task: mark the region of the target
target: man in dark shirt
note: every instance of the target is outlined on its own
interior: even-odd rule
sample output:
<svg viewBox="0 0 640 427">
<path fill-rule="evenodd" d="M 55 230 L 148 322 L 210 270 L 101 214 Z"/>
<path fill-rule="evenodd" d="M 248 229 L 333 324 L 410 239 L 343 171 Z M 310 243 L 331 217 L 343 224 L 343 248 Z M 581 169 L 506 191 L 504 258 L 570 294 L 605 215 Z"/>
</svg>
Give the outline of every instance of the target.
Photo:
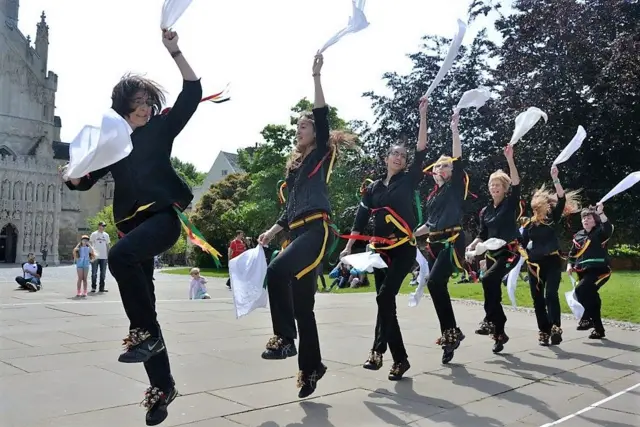
<svg viewBox="0 0 640 427">
<path fill-rule="evenodd" d="M 87 191 L 102 177 L 110 172 L 115 184 L 113 212 L 120 239 L 109 251 L 108 261 L 109 269 L 118 284 L 124 308 L 130 323 L 130 331 L 124 342 L 126 351 L 118 357 L 122 363 L 144 363 L 151 384 L 145 396 L 144 405 L 147 409 L 146 419 L 147 425 L 157 425 L 167 418 L 167 407 L 178 394 L 171 372 L 167 350 L 157 318 L 153 280 L 154 256 L 171 248 L 180 236 L 181 228 L 180 221 L 174 208 L 184 211 L 194 196 L 188 186 L 173 169 L 170 159 L 174 138 L 179 134 L 196 110 L 202 97 L 202 85 L 179 49 L 177 33 L 163 30 L 163 42 L 182 74 L 183 88 L 172 109 L 165 114 L 160 114 L 165 95 L 155 83 L 143 77 L 125 76 L 114 88 L 112 96 L 112 108 L 127 121 L 133 131 L 131 135 L 133 150 L 128 156 L 114 164 L 91 173 L 80 179 L 72 179 L 65 183 L 71 190 Z"/>
<path fill-rule="evenodd" d="M 518 242 L 520 235 L 517 219 L 520 208 L 520 178 L 513 157 L 513 148 L 510 144 L 503 150 L 508 163 L 510 175 L 500 170 L 493 173 L 489 179 L 489 190 L 493 201 L 480 212 L 480 231 L 478 236 L 467 248 L 467 252 L 474 251 L 478 243 L 493 239 L 505 242 L 499 249 L 487 251 L 485 256 L 487 265 L 487 270 L 482 279 L 485 303 L 486 320 L 493 331 L 494 342 L 493 353 L 500 353 L 509 339 L 504 330 L 507 319 L 501 304 L 502 298 L 502 279 L 517 263 L 519 259 Z"/>
</svg>

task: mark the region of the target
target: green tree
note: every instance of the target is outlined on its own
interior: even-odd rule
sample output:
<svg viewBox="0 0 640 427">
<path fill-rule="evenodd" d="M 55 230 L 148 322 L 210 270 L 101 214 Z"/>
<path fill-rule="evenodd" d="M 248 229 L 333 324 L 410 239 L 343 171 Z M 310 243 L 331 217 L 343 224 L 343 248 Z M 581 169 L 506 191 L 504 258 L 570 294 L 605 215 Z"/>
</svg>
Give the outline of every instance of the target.
<svg viewBox="0 0 640 427">
<path fill-rule="evenodd" d="M 119 238 L 115 224 L 112 205 L 108 205 L 97 213 L 87 221 L 89 226 L 92 231 L 97 230 L 100 222 L 104 222 L 106 224 L 105 228 L 105 232 L 109 235 L 112 245 L 117 242 Z"/>
<path fill-rule="evenodd" d="M 392 95 L 386 96 L 368 92 L 363 95 L 371 100 L 375 116 L 375 128 L 364 122 L 358 122 L 356 128 L 363 141 L 362 145 L 370 161 L 354 166 L 360 173 L 374 179 L 386 174 L 385 159 L 390 146 L 406 139 L 410 154 L 417 143 L 419 124 L 418 104 L 438 72 L 452 40 L 434 36 L 424 36 L 421 50 L 408 56 L 413 62 L 412 71 L 404 75 L 393 72 L 384 73 L 383 78 Z M 469 46 L 462 46 L 453 66 L 429 98 L 428 117 L 428 152 L 426 165 L 436 161 L 442 154 L 451 155 L 452 137 L 450 127 L 452 110 L 464 92 L 482 86 L 494 86 L 489 65 L 494 57 L 494 46 L 483 30 Z M 471 179 L 470 190 L 480 194 L 478 199 L 469 196 L 467 209 L 466 228 L 475 228 L 475 223 L 481 203 L 486 202 L 486 180 L 488 176 L 486 165 L 497 157 L 499 161 L 499 144 L 491 139 L 490 120 L 487 115 L 488 106 L 479 110 L 467 109 L 461 112 L 460 127 L 465 167 Z M 424 205 L 425 197 L 433 189 L 434 181 L 426 176 L 421 185 L 421 205 Z"/>
<path fill-rule="evenodd" d="M 261 133 L 264 142 L 239 151 L 239 162 L 242 169 L 248 173 L 251 182 L 248 192 L 248 200 L 241 202 L 241 209 L 235 213 L 242 214 L 245 218 L 243 222 L 253 234 L 258 235 L 272 225 L 282 212 L 283 206 L 279 201 L 277 196 L 278 182 L 284 178 L 286 161 L 295 143 L 295 129 L 300 113 L 312 110 L 313 104 L 304 97 L 291 110 L 292 114 L 287 125 L 270 124 L 266 126 Z M 330 194 L 334 219 L 340 228 L 351 225 L 353 218 L 348 209 L 357 202 L 356 194 L 362 177 L 350 171 L 354 162 L 358 162 L 359 154 L 343 149 L 339 160 L 335 166 L 330 183 Z M 351 126 L 339 116 L 337 108 L 329 107 L 329 127 L 334 130 L 349 130 Z"/>
<path fill-rule="evenodd" d="M 492 74 L 501 100 L 492 111 L 491 118 L 494 138 L 504 144 L 511 136 L 516 115 L 530 106 L 539 107 L 549 115 L 549 122 L 535 127 L 516 147 L 517 163 L 522 172 L 523 184 L 528 191 L 549 180 L 548 173 L 551 163 L 573 136 L 579 124 L 585 127 L 588 135 L 580 150 L 568 161 L 560 166 L 562 179 L 566 187 L 584 188 L 583 198 L 587 204 L 594 204 L 630 172 L 640 170 L 640 158 L 637 154 L 637 142 L 640 138 L 640 57 L 640 2 L 620 0 L 519 0 L 512 3 L 512 13 L 505 15 L 500 5 L 490 0 L 475 0 L 470 7 L 471 17 L 498 11 L 495 27 L 502 36 L 502 43 L 493 49 L 500 61 Z M 627 243 L 640 243 L 640 218 L 635 214 L 640 208 L 640 192 L 636 187 L 606 203 L 606 210 L 617 226 L 613 239 Z"/>
<path fill-rule="evenodd" d="M 171 157 L 171 162 L 174 169 L 183 180 L 192 188 L 196 186 L 202 185 L 206 177 L 206 173 L 197 171 L 196 167 L 191 163 L 182 161 L 176 157 Z"/>
<path fill-rule="evenodd" d="M 190 219 L 201 232 L 207 241 L 211 245 L 222 254 L 222 261 L 226 261 L 228 243 L 234 238 L 236 229 L 248 230 L 248 224 L 244 218 L 252 218 L 241 204 L 248 200 L 248 188 L 250 184 L 249 174 L 230 174 L 221 181 L 211 186 L 208 192 L 204 193 L 191 215 Z M 208 254 L 205 254 L 197 247 L 195 251 L 196 264 L 201 267 L 214 267 L 213 262 Z"/>
</svg>

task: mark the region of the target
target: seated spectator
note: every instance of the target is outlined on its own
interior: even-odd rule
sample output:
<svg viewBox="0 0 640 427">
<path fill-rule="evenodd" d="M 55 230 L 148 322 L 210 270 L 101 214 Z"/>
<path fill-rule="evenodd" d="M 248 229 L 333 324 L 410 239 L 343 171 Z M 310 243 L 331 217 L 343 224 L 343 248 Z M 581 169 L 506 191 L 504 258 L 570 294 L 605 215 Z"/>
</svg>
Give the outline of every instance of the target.
<svg viewBox="0 0 640 427">
<path fill-rule="evenodd" d="M 28 290 L 32 292 L 38 292 L 41 288 L 42 265 L 36 262 L 34 253 L 29 253 L 28 256 L 27 262 L 22 265 L 23 273 L 23 277 L 19 276 L 15 278 L 16 281 L 19 285 L 20 289 Z"/>
</svg>

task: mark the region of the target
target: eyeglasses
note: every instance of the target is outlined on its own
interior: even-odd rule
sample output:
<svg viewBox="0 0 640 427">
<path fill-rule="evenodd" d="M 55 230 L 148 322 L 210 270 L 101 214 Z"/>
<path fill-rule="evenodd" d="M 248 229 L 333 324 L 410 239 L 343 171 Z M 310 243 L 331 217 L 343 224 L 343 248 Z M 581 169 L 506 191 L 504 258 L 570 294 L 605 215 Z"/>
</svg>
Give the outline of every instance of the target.
<svg viewBox="0 0 640 427">
<path fill-rule="evenodd" d="M 395 157 L 399 157 L 403 159 L 405 159 L 407 158 L 407 154 L 408 153 L 395 150 L 393 151 L 391 151 L 389 155 Z"/>
</svg>

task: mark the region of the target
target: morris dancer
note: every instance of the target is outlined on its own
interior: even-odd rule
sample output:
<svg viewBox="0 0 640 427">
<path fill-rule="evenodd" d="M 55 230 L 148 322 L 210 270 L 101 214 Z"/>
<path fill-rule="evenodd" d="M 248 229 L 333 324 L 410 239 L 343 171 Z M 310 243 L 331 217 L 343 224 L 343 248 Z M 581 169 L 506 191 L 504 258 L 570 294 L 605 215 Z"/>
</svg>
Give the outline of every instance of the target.
<svg viewBox="0 0 640 427">
<path fill-rule="evenodd" d="M 557 166 L 552 166 L 551 175 L 556 192 L 554 195 L 543 186 L 534 193 L 531 202 L 533 216 L 523 224 L 523 235 L 522 244 L 527 250 L 527 260 L 529 283 L 539 331 L 539 345 L 548 346 L 550 341 L 554 346 L 562 343 L 561 313 L 558 292 L 561 280 L 562 270 L 562 261 L 556 228 L 563 216 L 581 211 L 577 197 L 578 191 L 565 192 L 559 180 Z"/>
<path fill-rule="evenodd" d="M 451 127 L 453 136 L 452 157 L 444 155 L 433 165 L 433 176 L 437 186 L 427 199 L 427 222 L 416 231 L 415 236 L 428 234 L 426 253 L 430 273 L 427 284 L 440 324 L 442 336 L 437 342 L 443 349 L 442 363 L 447 364 L 453 359 L 454 351 L 465 337 L 457 325 L 448 289 L 448 281 L 456 270 L 463 270 L 465 243 L 464 234 L 462 230 L 463 205 L 467 191 L 467 179 L 461 157 L 462 155 L 461 144 L 458 130 L 459 114 L 455 113 L 452 118 Z"/>
<path fill-rule="evenodd" d="M 501 304 L 502 296 L 502 279 L 517 263 L 520 255 L 518 251 L 520 235 L 517 220 L 520 208 L 520 178 L 513 157 L 513 148 L 510 144 L 503 150 L 509 166 L 510 176 L 501 170 L 491 173 L 489 180 L 489 191 L 494 201 L 480 211 L 480 231 L 478 237 L 468 246 L 467 251 L 473 251 L 478 243 L 494 238 L 507 242 L 506 246 L 496 250 L 488 250 L 485 255 L 487 270 L 482 279 L 484 298 L 485 318 L 493 327 L 492 337 L 495 342 L 492 352 L 497 353 L 501 352 L 509 339 L 504 329 L 507 319 Z M 507 194 L 511 186 L 511 192 Z"/>
<path fill-rule="evenodd" d="M 417 227 L 413 204 L 414 193 L 423 177 L 422 167 L 426 155 L 427 133 L 427 98 L 420 100 L 420 127 L 415 156 L 409 170 L 405 170 L 407 162 L 407 148 L 401 144 L 392 145 L 388 152 L 386 177 L 377 180 L 368 185 L 361 200 L 352 229 L 352 235 L 360 235 L 365 228 L 372 213 L 374 214 L 374 235 L 372 247 L 382 254 L 388 266 L 386 269 L 373 269 L 377 294 L 376 298 L 378 309 L 373 346 L 363 368 L 371 370 L 378 370 L 382 367 L 384 354 L 388 345 L 394 361 L 388 376 L 389 380 L 396 381 L 401 379 L 410 366 L 396 314 L 396 298 L 403 281 L 411 270 L 416 258 L 415 238 L 412 231 Z M 340 257 L 348 255 L 357 238 L 352 238 L 348 242 Z M 373 246 L 377 242 L 384 242 L 382 247 Z"/>
<path fill-rule="evenodd" d="M 300 389 L 298 396 L 302 399 L 312 394 L 327 368 L 322 362 L 314 308 L 318 268 L 333 237 L 328 222 L 331 209 L 328 197 L 328 179 L 340 142 L 352 144 L 356 138 L 343 132 L 330 132 L 328 118 L 329 109 L 325 102 L 320 76 L 323 60 L 322 55 L 316 55 L 313 67 L 313 75 L 315 86 L 314 114 L 304 113 L 298 123 L 296 146 L 287 164 L 286 185 L 290 192 L 285 210 L 279 220 L 266 232 L 259 236 L 259 244 L 266 245 L 283 229 L 290 232 L 290 242 L 269 265 L 266 276 L 274 335 L 268 342 L 262 355 L 263 359 L 284 359 L 298 354 L 294 342 L 296 338 L 296 319 L 300 334 L 300 353 L 298 359 L 299 371 L 297 385 Z"/>
<path fill-rule="evenodd" d="M 72 190 L 87 191 L 101 178 L 110 172 L 115 182 L 115 196 L 113 202 L 114 217 L 121 238 L 109 251 L 108 266 L 118 284 L 124 308 L 130 323 L 130 332 L 125 341 L 125 351 L 118 359 L 124 363 L 144 363 L 151 385 L 145 395 L 144 405 L 147 409 L 146 425 L 158 425 L 166 419 L 168 406 L 178 394 L 171 372 L 167 350 L 157 318 L 153 280 L 154 256 L 170 249 L 181 235 L 181 224 L 174 207 L 182 211 L 187 208 L 193 197 L 191 190 L 173 169 L 170 159 L 174 138 L 181 132 L 199 105 L 202 94 L 201 83 L 178 48 L 178 35 L 171 31 L 163 31 L 163 43 L 180 70 L 183 80 L 183 88 L 173 108 L 165 115 L 160 114 L 165 95 L 154 82 L 140 76 L 126 76 L 114 87 L 112 95 L 112 108 L 126 120 L 133 130 L 131 135 L 133 150 L 127 157 L 112 165 L 96 171 L 80 179 L 71 179 L 65 183 Z"/>
<path fill-rule="evenodd" d="M 593 329 L 589 336 L 590 339 L 601 339 L 605 337 L 605 332 L 601 317 L 601 300 L 598 291 L 608 280 L 611 275 L 608 251 L 606 245 L 613 232 L 613 227 L 604 213 L 602 203 L 598 203 L 595 209 L 591 207 L 582 210 L 581 217 L 583 229 L 574 235 L 572 248 L 569 253 L 567 268 L 567 274 L 577 273 L 579 281 L 575 291 L 577 299 L 585 310 L 581 323 L 583 324 L 589 322 Z"/>
</svg>

